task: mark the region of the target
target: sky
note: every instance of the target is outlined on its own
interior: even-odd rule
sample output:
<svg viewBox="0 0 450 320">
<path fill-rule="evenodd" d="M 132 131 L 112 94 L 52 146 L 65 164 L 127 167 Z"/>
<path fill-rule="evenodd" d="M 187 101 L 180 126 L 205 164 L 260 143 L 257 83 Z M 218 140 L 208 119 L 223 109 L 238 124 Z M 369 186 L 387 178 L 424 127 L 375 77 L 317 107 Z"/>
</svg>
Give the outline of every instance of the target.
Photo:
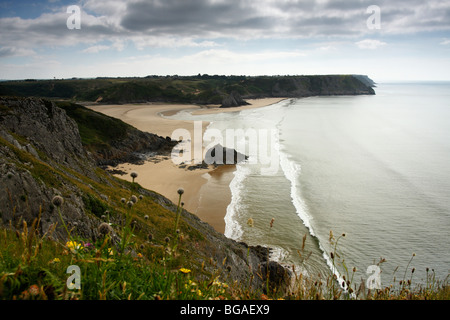
<svg viewBox="0 0 450 320">
<path fill-rule="evenodd" d="M 234 0 L 45 0 L 41 1 L 21 0 L 0 0 L 0 79 L 35 79 L 113 77 L 144 77 L 148 75 L 274 75 L 363 74 L 378 82 L 403 81 L 450 81 L 450 0 L 418 0 Z"/>
</svg>

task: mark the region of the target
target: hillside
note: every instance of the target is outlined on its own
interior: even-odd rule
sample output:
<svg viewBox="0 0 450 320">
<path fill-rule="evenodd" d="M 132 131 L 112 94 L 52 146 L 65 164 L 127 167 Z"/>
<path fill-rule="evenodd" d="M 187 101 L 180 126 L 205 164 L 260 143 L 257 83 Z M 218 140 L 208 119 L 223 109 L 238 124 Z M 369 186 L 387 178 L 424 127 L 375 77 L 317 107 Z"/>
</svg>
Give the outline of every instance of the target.
<svg viewBox="0 0 450 320">
<path fill-rule="evenodd" d="M 375 94 L 373 89 L 374 83 L 367 76 L 357 75 L 322 75 L 300 76 L 259 76 L 255 77 L 241 76 L 197 75 L 199 76 L 150 76 L 143 78 L 108 78 L 57 80 L 36 80 L 12 81 L 0 83 L 0 95 L 12 95 L 26 97 L 30 96 L 54 99 L 66 99 L 75 102 L 94 102 L 119 104 L 123 103 L 168 102 L 203 104 L 222 104 L 228 100 L 235 100 L 236 95 L 240 104 L 245 104 L 241 99 L 272 97 L 301 97 L 321 95 L 350 95 Z"/>
<path fill-rule="evenodd" d="M 86 118 L 99 116 L 75 105 L 65 105 L 67 112 L 54 103 L 44 99 L 0 97 L 0 223 L 2 239 L 0 243 L 10 244 L 0 250 L 3 256 L 9 253 L 15 239 L 14 232 L 37 237 L 36 252 L 42 247 L 54 247 L 48 241 L 56 242 L 56 248 L 64 248 L 64 244 L 71 239 L 86 243 L 102 244 L 104 237 L 104 222 L 108 222 L 110 227 L 111 243 L 121 256 L 142 257 L 149 271 L 156 270 L 167 257 L 165 253 L 171 252 L 170 270 L 188 268 L 198 277 L 208 279 L 214 276 L 231 282 L 236 281 L 249 284 L 256 290 L 266 290 L 267 280 L 279 282 L 287 276 L 284 270 L 279 276 L 266 278 L 262 268 L 270 268 L 277 271 L 274 275 L 284 269 L 279 265 L 269 261 L 269 249 L 260 247 L 250 247 L 227 238 L 182 208 L 176 234 L 174 230 L 179 207 L 157 193 L 144 189 L 138 184 L 139 177 L 133 184 L 116 178 L 97 166 L 98 160 L 92 153 L 92 146 L 113 138 L 115 147 L 126 143 L 129 137 L 121 131 L 129 130 L 136 134 L 137 130 L 124 125 L 114 137 L 95 137 L 94 122 L 86 121 L 81 125 L 67 115 L 77 111 Z M 8 282 L 0 281 L 0 296 L 6 292 L 18 295 L 27 283 L 27 277 L 31 277 L 22 262 L 18 267 L 24 275 L 17 280 L 21 284 L 16 288 Z M 17 271 L 14 260 L 5 259 L 0 264 L 4 276 Z M 164 138 L 142 135 L 143 139 L 149 137 L 146 148 L 159 149 Z M 37 267 L 31 263 L 33 272 L 48 274 L 48 266 Z M 97 119 L 95 127 L 104 122 L 117 121 L 106 117 Z M 127 205 L 133 194 L 137 198 L 131 210 Z M 63 204 L 55 204 L 55 195 L 63 198 Z M 58 286 L 64 291 L 64 282 L 59 281 Z M 78 257 L 79 265 L 88 260 Z M 33 240 L 26 240 L 27 246 L 34 244 Z M 7 229 L 13 237 L 9 240 Z M 85 268 L 92 267 L 86 262 Z M 93 279 L 94 283 L 102 280 Z"/>
<path fill-rule="evenodd" d="M 55 101 L 56 106 L 64 110 L 70 118 L 76 121 L 84 148 L 91 153 L 98 166 L 115 166 L 119 163 L 140 163 L 143 159 L 143 155 L 170 155 L 171 150 L 178 142 L 171 141 L 171 137 L 161 137 L 151 133 L 140 131 L 120 120 L 94 111 L 83 106 L 69 102 Z"/>
</svg>

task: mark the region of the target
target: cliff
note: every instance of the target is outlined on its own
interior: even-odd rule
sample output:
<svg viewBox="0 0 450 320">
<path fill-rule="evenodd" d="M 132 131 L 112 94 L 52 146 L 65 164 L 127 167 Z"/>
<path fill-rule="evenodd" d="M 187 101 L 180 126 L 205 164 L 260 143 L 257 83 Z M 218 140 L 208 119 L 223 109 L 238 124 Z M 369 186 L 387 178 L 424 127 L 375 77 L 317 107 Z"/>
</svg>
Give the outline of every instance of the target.
<svg viewBox="0 0 450 320">
<path fill-rule="evenodd" d="M 127 124 L 119 119 L 110 117 L 74 103 L 57 101 L 56 105 L 66 111 L 67 115 L 76 121 L 79 129 L 82 143 L 85 149 L 90 152 L 98 165 L 103 167 L 108 165 L 115 166 L 119 163 L 139 163 L 147 156 L 158 155 L 169 155 L 173 148 L 177 143 L 169 137 L 163 137 L 150 133 L 141 131 Z"/>
<path fill-rule="evenodd" d="M 41 97 L 52 99 L 69 99 L 75 102 L 83 102 L 112 103 L 116 104 L 129 103 L 162 102 L 198 104 L 217 104 L 226 107 L 237 106 L 245 104 L 245 99 L 269 97 L 301 97 L 319 95 L 359 95 L 374 94 L 374 82 L 365 75 L 314 75 L 292 76 L 240 76 L 198 75 L 196 76 L 150 76 L 143 78 L 108 78 L 57 80 L 33 80 L 4 82 L 0 83 L 0 94 Z"/>
<path fill-rule="evenodd" d="M 128 197 L 132 193 L 142 195 L 142 199 L 133 211 L 134 242 L 146 244 L 152 252 L 158 252 L 164 245 L 168 234 L 172 234 L 177 207 L 163 196 L 142 188 L 136 183 L 131 183 L 115 178 L 97 166 L 99 159 L 86 149 L 80 136 L 81 118 L 78 123 L 54 103 L 43 99 L 0 97 L 0 228 L 21 230 L 25 220 L 29 227 L 35 219 L 40 218 L 38 234 L 44 235 L 55 226 L 58 226 L 52 236 L 55 241 L 67 241 L 67 235 L 62 227 L 58 211 L 52 203 L 52 198 L 56 195 L 63 196 L 64 202 L 60 211 L 69 229 L 75 234 L 89 241 L 95 241 L 101 237 L 99 227 L 107 213 L 111 220 L 117 234 L 120 234 L 119 229 L 128 211 L 121 202 L 122 197 Z M 274 287 L 289 281 L 290 273 L 281 266 L 269 260 L 269 249 L 261 247 L 250 247 L 227 238 L 186 210 L 182 210 L 180 228 L 187 239 L 178 249 L 185 261 L 189 261 L 189 267 L 207 276 L 218 272 L 227 278 L 251 284 L 254 289 L 265 290 L 267 282 Z M 148 139 L 144 146 L 158 151 L 165 139 L 139 133 L 142 140 Z M 130 136 L 124 134 L 123 141 L 115 140 L 115 146 L 119 151 L 122 144 L 127 144 Z M 269 270 L 275 271 L 271 275 L 264 271 Z M 144 219 L 145 215 L 150 215 L 152 219 Z M 83 125 L 91 129 L 87 121 Z"/>
</svg>

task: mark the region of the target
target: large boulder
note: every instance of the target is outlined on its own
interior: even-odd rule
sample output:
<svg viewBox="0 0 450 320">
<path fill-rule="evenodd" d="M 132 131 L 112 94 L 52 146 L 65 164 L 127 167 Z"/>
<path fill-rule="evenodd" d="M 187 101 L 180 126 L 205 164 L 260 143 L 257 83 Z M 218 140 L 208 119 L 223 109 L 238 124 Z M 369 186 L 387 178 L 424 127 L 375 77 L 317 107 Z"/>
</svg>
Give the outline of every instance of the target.
<svg viewBox="0 0 450 320">
<path fill-rule="evenodd" d="M 245 101 L 237 91 L 232 91 L 228 96 L 223 99 L 222 103 L 221 108 L 226 108 L 237 107 L 245 105 L 248 105 L 249 103 Z"/>
</svg>

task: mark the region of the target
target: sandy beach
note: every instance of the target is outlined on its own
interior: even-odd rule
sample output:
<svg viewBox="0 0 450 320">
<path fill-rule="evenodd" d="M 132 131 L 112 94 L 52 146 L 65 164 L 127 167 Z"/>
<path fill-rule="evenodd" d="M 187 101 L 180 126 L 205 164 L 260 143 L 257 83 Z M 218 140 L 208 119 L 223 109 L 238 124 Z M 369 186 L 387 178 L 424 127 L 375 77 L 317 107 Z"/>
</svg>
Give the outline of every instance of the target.
<svg viewBox="0 0 450 320">
<path fill-rule="evenodd" d="M 224 233 L 225 227 L 224 217 L 228 206 L 231 200 L 231 193 L 229 185 L 234 176 L 235 165 L 226 165 L 215 168 L 211 166 L 205 169 L 190 170 L 185 166 L 176 165 L 169 157 L 158 157 L 141 165 L 125 164 L 120 165 L 115 168 L 130 173 L 134 171 L 139 174 L 135 181 L 145 188 L 158 192 L 177 204 L 178 198 L 177 190 L 182 187 L 185 191 L 182 198 L 185 209 L 196 215 L 202 220 L 208 223 L 219 232 Z M 94 105 L 86 106 L 94 110 L 119 119 L 143 131 L 150 132 L 165 137 L 171 137 L 175 129 L 184 129 L 189 131 L 194 138 L 194 123 L 190 121 L 177 120 L 164 118 L 163 115 L 169 116 L 181 111 L 187 110 L 193 114 L 202 114 L 234 112 L 246 109 L 264 107 L 279 102 L 283 98 L 248 99 L 249 105 L 240 107 L 223 109 L 216 106 L 203 106 L 180 104 L 151 103 L 145 104 L 107 105 Z M 131 181 L 130 175 L 117 175 L 123 179 Z M 210 123 L 202 122 L 202 134 Z"/>
</svg>

